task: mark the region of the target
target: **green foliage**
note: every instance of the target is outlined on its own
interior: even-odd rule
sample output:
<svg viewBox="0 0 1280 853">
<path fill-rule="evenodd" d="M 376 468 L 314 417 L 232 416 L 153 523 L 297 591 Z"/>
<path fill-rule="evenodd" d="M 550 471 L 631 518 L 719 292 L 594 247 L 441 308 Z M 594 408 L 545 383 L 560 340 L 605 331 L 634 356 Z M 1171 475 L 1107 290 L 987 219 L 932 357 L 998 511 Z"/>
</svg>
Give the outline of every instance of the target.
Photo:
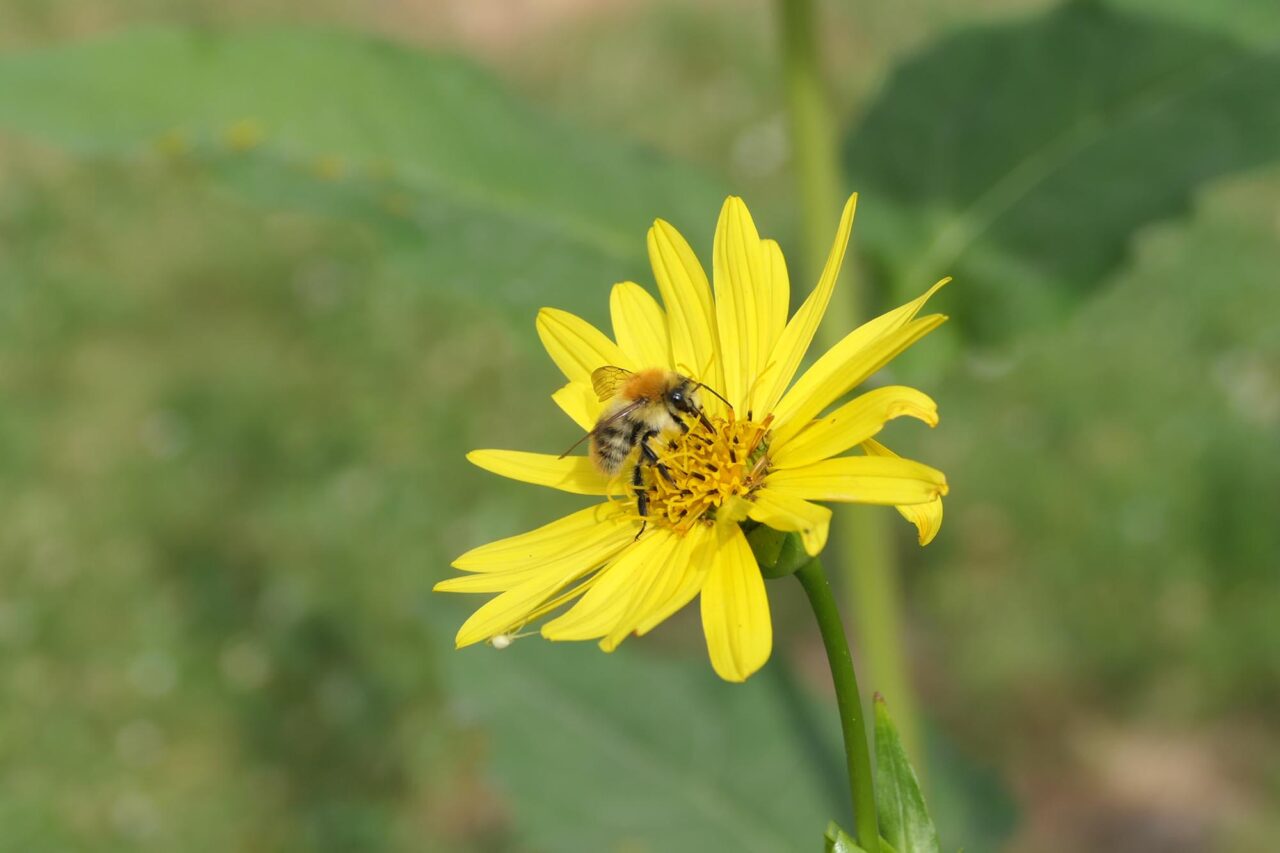
<svg viewBox="0 0 1280 853">
<path fill-rule="evenodd" d="M 638 149 L 551 120 L 510 96 L 488 76 L 460 58 L 432 55 L 368 38 L 321 31 L 258 31 L 232 35 L 155 28 L 0 59 L 0 128 L 64 145 L 85 155 L 147 155 L 212 176 L 272 210 L 298 210 L 361 223 L 381 237 L 405 269 L 439 296 L 486 306 L 522 323 L 540 306 L 560 300 L 595 320 L 603 318 L 605 284 L 630 277 L 647 278 L 643 234 L 658 211 L 705 246 L 723 193 L 697 171 Z M 580 300 L 579 287 L 598 281 L 597 300 Z"/>
<path fill-rule="evenodd" d="M 475 445 L 562 450 L 575 431 L 546 401 L 558 378 L 537 347 L 530 311 L 554 303 L 602 320 L 609 282 L 647 279 L 642 232 L 655 214 L 674 220 L 704 257 L 721 190 L 701 172 L 545 117 L 460 59 L 333 33 L 276 31 L 222 35 L 156 29 L 0 57 L 0 130 L 85 154 L 78 163 L 6 138 L 0 150 L 0 478 L 8 522 L 0 528 L 0 685 L 0 847 L 18 849 L 452 850 L 797 848 L 846 801 L 828 715 L 782 667 L 803 654 L 785 589 L 770 592 L 779 634 L 775 662 L 743 688 L 712 680 L 696 632 L 672 625 L 608 658 L 593 648 L 539 644 L 455 653 L 444 639 L 471 604 L 429 595 L 451 557 L 477 543 L 542 523 L 577 500 L 478 476 L 461 459 Z M 958 274 L 946 297 L 973 331 L 1010 344 L 1008 357 L 966 360 L 937 389 L 945 428 L 897 444 L 946 470 L 955 486 L 945 530 L 909 581 L 934 711 L 995 765 L 1032 760 L 1099 716 L 1195 726 L 1213 714 L 1254 733 L 1273 731 L 1280 656 L 1275 582 L 1278 423 L 1275 175 L 1205 192 L 1206 183 L 1277 154 L 1276 4 L 1233 0 L 1231 16 L 1202 3 L 1125 0 L 944 36 L 894 72 L 846 149 L 863 202 L 854 241 L 881 279 L 913 295 L 937 273 Z M 678 93 L 678 69 L 644 94 L 663 115 L 654 139 L 694 125 L 715 151 L 743 133 L 728 116 L 771 113 L 726 63 L 707 63 L 693 32 L 685 48 L 704 83 L 696 109 Z M 928 769 L 934 817 L 951 844 L 994 850 L 1011 819 L 1006 797 L 936 756 Z M 1257 778 L 1271 778 L 1275 748 L 1258 738 Z M 733 157 L 773 144 L 770 123 Z M 1188 211 L 1190 223 L 1142 230 Z M 751 80 L 770 80 L 756 50 Z M 610 91 L 620 113 L 636 102 Z"/>
<path fill-rule="evenodd" d="M 928 794 L 929 813 L 941 837 L 947 838 L 954 848 L 973 851 L 998 849 L 1017 829 L 1023 808 L 1004 780 L 995 755 L 981 750 L 971 744 L 964 744 L 926 724 L 924 766 L 927 770 L 926 786 Z"/>
<path fill-rule="evenodd" d="M 710 226 L 709 182 L 658 159 L 557 128 L 523 109 L 464 64 L 327 34 L 219 37 L 147 33 L 0 61 L 0 78 L 23 81 L 22 96 L 0 97 L 0 122 L 92 155 L 130 153 L 132 189 L 119 169 L 105 168 L 90 191 L 125 207 L 143 244 L 113 240 L 69 250 L 64 240 L 111 224 L 89 217 L 50 230 L 25 198 L 12 206 L 31 217 L 11 224 L 28 238 L 8 257 L 12 311 L 6 318 L 9 345 L 51 356 L 9 372 L 11 412 L 0 425 L 22 451 L 9 456 L 7 493 L 38 502 L 36 439 L 87 423 L 121 423 L 96 437 L 113 463 L 102 476 L 102 527 L 133 531 L 131 519 L 148 519 L 146 581 L 160 589 L 141 611 L 173 613 L 160 639 L 147 642 L 132 623 L 121 627 L 119 656 L 210 672 L 203 692 L 234 751 L 228 771 L 247 775 L 243 799 L 205 784 L 193 789 L 210 814 L 238 813 L 210 843 L 344 849 L 392 847 L 405 837 L 406 799 L 427 793 L 441 812 L 477 809 L 490 785 L 511 797 L 520 837 L 558 849 L 599 850 L 625 838 L 650 839 L 663 849 L 708 849 L 728 837 L 743 849 L 775 849 L 819 822 L 831 807 L 804 697 L 763 677 L 741 688 L 715 682 L 700 654 L 683 665 L 536 643 L 450 656 L 449 708 L 441 708 L 429 623 L 457 624 L 460 602 L 418 603 L 455 552 L 546 518 L 568 502 L 516 487 L 478 496 L 464 489 L 463 451 L 480 443 L 530 446 L 564 433 L 544 394 L 555 385 L 530 331 L 517 334 L 501 317 L 529 323 L 528 307 L 561 297 L 584 309 L 576 289 L 594 280 L 598 314 L 610 275 L 640 262 L 648 217 L 700 207 L 691 237 Z M 182 845 L 179 825 L 214 820 L 145 781 L 132 797 L 53 837 L 30 817 L 6 823 L 12 840 L 113 836 Z M 138 386 L 109 399 L 82 395 L 68 412 L 19 417 L 89 352 Z M 208 178 L 249 191 L 257 201 L 360 225 L 321 231 L 313 218 L 279 220 L 213 200 Z M 124 701 L 94 724 L 147 743 L 177 736 L 183 749 L 207 748 L 204 741 L 150 722 L 128 729 L 138 704 Z M 504 837 L 504 821 L 480 816 L 434 827 L 441 845 Z M 499 741 L 483 783 L 474 765 L 472 710 Z M 155 461 L 122 451 L 137 430 L 155 445 Z M 155 240 L 169 248 L 156 269 L 133 269 Z M 173 216 L 177 199 L 207 212 L 190 226 Z M 407 212 L 380 205 L 390 190 L 412 194 Z M 84 279 L 132 281 L 100 293 L 78 289 Z M 12 708 L 4 728 L 20 732 L 37 721 Z M 499 139 L 518 154 L 513 163 L 477 138 Z M 50 280 L 52 257 L 63 258 L 67 287 Z M 90 537 L 72 546 L 79 561 L 100 544 Z M 149 365 L 152 352 L 183 352 L 183 358 Z M 11 758 L 32 763 L 37 754 L 18 748 Z M 273 84 L 252 85 L 270 63 Z M 111 762 L 87 772 L 111 778 Z M 280 262 L 261 252 L 279 242 Z M 33 184 L 34 199 L 57 191 Z M 501 171 L 519 166 L 523 184 Z"/>
<path fill-rule="evenodd" d="M 938 835 L 925 804 L 918 780 L 904 750 L 883 698 L 878 695 L 874 699 L 875 714 L 876 794 L 877 817 L 882 835 L 888 840 L 894 849 L 903 853 L 938 853 L 940 849 Z"/>
<path fill-rule="evenodd" d="M 1213 32 L 1230 36 L 1244 44 L 1251 45 L 1263 50 L 1273 49 L 1280 34 L 1280 7 L 1268 0 L 1225 0 L 1209 5 L 1193 0 L 1109 0 L 1107 5 L 1112 8 L 1177 23 L 1204 32 Z"/>
<path fill-rule="evenodd" d="M 50 796 L 53 767 L 6 794 L 5 847 L 105 839 L 185 848 L 181 827 L 210 827 L 202 836 L 213 848 L 385 848 L 408 836 L 406 799 L 427 796 L 443 811 L 475 761 L 440 701 L 419 606 L 453 553 L 535 520 L 529 493 L 482 498 L 448 485 L 467 482 L 463 452 L 479 444 L 560 445 L 566 433 L 546 400 L 553 368 L 532 355 L 531 308 L 560 298 L 581 309 L 578 288 L 594 280 L 598 315 L 611 277 L 642 268 L 644 227 L 657 210 L 704 229 L 718 202 L 707 181 L 664 160 L 555 125 L 520 105 L 467 65 L 353 37 L 281 33 L 223 37 L 156 31 L 0 60 L 0 124 L 96 155 L 128 154 L 127 169 L 97 167 L 62 196 L 55 180 L 8 184 L 9 233 L 21 235 L 5 255 L 6 335 L 5 489 L 30 519 L 0 544 L 16 559 L 56 541 L 60 564 L 82 565 L 96 550 L 121 551 L 119 567 L 96 573 L 85 603 L 118 599 L 131 584 L 140 587 L 105 654 L 162 673 L 182 672 L 183 690 L 164 702 L 130 699 L 126 677 L 121 701 L 53 716 L 10 705 L 0 729 L 15 736 L 43 723 L 81 733 L 72 743 L 119 736 L 125 762 L 137 751 L 149 772 L 120 791 L 111 742 L 91 747 L 102 760 L 77 774 L 84 782 Z M 279 219 L 215 201 L 209 178 L 250 191 L 259 202 L 359 224 L 324 228 L 312 217 Z M 201 754 L 232 743 L 221 772 L 246 778 L 242 787 L 218 788 L 219 773 L 167 786 L 183 753 Z M 77 535 L 63 539 L 45 470 L 64 468 Z M 479 816 L 477 827 L 432 824 L 451 847 L 505 832 L 500 818 Z M 90 614 L 43 640 L 86 650 L 101 621 Z M 80 424 L 93 424 L 90 471 L 57 455 L 79 440 Z M 32 737 L 9 746 L 8 760 L 35 767 L 51 745 Z M 38 579 L 10 591 L 15 608 L 51 606 Z M 73 658 L 33 671 L 29 679 L 73 678 L 83 663 Z M 200 695 L 209 709 L 208 735 L 180 728 Z M 67 208 L 72 191 L 110 200 L 122 215 L 91 207 Z M 59 819 L 72 799 L 85 803 L 76 822 Z M 569 503 L 543 497 L 537 520 Z M 508 408 L 536 415 L 514 421 Z"/>
<path fill-rule="evenodd" d="M 28 156 L 24 173 L 4 185 L 0 278 L 4 283 L 0 480 L 13 520 L 0 533 L 4 562 L 0 673 L 12 698 L 0 710 L 0 747 L 6 767 L 25 768 L 0 780 L 0 847 L 19 849 L 365 849 L 390 847 L 411 830 L 408 803 L 432 791 L 431 766 L 464 772 L 471 759 L 447 739 L 452 725 L 440 708 L 431 640 L 409 603 L 421 598 L 421 564 L 443 564 L 449 545 L 424 531 L 424 517 L 455 523 L 467 509 L 421 488 L 424 480 L 461 477 L 460 442 L 433 409 L 444 389 L 420 381 L 444 351 L 472 352 L 467 375 L 491 384 L 504 340 L 474 314 L 424 297 L 374 255 L 359 233 L 264 218 L 201 190 L 199 182 L 136 165 L 53 169 Z M 433 824 L 426 844 L 444 843 Z M 361 584 L 377 565 L 377 585 Z"/>
<path fill-rule="evenodd" d="M 457 214 L 511 222 L 623 259 L 642 255 L 639 236 L 659 209 L 673 221 L 704 221 L 718 199 L 709 182 L 691 170 L 550 121 L 512 97 L 468 63 L 347 34 L 280 30 L 227 35 L 155 28 L 1 59 L 0 125 L 90 153 L 135 151 L 151 145 L 168 151 L 232 149 L 270 158 L 275 168 L 287 166 L 310 173 L 316 183 L 350 178 L 380 186 L 387 207 L 413 215 L 421 201 Z M 395 190 L 412 194 L 402 204 Z"/>
<path fill-rule="evenodd" d="M 1280 460 L 1271 451 L 1280 417 L 1280 351 L 1273 321 L 1280 303 L 1272 272 L 1280 262 L 1274 229 L 1277 175 L 1216 190 L 1190 223 L 1151 231 L 1136 246 L 1136 261 L 1062 329 L 1025 346 L 1021 356 L 959 379 L 939 396 L 952 428 L 931 442 L 936 461 L 958 482 L 972 483 L 969 505 L 949 516 L 951 567 L 930 573 L 924 585 L 948 637 L 962 632 L 968 640 L 959 647 L 947 640 L 948 658 L 977 697 L 1003 684 L 1040 683 L 1051 672 L 1059 695 L 1087 695 L 1093 705 L 1153 709 L 1159 717 L 1237 712 L 1265 714 L 1280 698 L 1280 635 L 1266 627 L 1280 600 L 1273 578 L 1280 528 L 1259 522 L 1258 508 L 1280 505 Z M 983 477 L 983 471 L 1025 471 L 1033 465 L 1049 487 L 1028 488 L 1014 477 Z M 1042 707 L 1046 696 L 1039 690 L 1012 693 L 1026 707 Z M 1013 706 L 991 706 L 994 725 L 1007 725 Z"/>
<path fill-rule="evenodd" d="M 1032 20 L 955 33 L 903 64 L 849 135 L 845 159 L 854 183 L 864 194 L 864 212 L 859 218 L 860 245 L 899 296 L 913 295 L 942 275 L 953 275 L 959 284 L 950 292 L 960 325 L 985 339 L 1008 339 L 1024 326 L 1045 324 L 1099 286 L 1124 258 L 1132 237 L 1141 226 L 1185 213 L 1193 190 L 1207 180 L 1274 160 L 1280 152 L 1280 56 L 1274 50 L 1256 51 L 1220 36 L 1116 12 L 1097 2 L 1074 2 Z"/>
</svg>

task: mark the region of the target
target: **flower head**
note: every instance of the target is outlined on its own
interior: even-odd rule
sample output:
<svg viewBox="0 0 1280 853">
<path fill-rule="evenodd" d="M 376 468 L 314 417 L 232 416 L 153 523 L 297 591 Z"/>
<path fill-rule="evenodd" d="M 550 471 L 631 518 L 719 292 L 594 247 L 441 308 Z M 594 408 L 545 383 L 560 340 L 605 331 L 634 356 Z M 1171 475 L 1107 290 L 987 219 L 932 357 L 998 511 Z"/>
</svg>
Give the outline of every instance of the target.
<svg viewBox="0 0 1280 853">
<path fill-rule="evenodd" d="M 713 392 L 698 395 L 699 416 L 672 422 L 635 447 L 618 473 L 610 475 L 588 455 L 558 455 L 482 449 L 467 456 L 475 465 L 509 478 L 606 499 L 533 531 L 472 549 L 452 563 L 466 574 L 436 584 L 440 591 L 498 593 L 465 621 L 456 638 L 458 647 L 515 633 L 532 622 L 563 610 L 540 628 L 548 640 L 596 640 L 609 652 L 632 634 L 643 635 L 700 595 L 702 621 L 712 665 L 722 678 L 740 682 L 764 664 L 772 648 L 772 628 L 763 579 L 743 530 L 744 521 L 799 533 L 809 554 L 817 555 L 825 545 L 831 511 L 815 500 L 893 505 L 918 528 L 921 545 L 933 539 L 941 522 L 945 477 L 933 468 L 899 457 L 873 439 L 887 421 L 906 414 L 935 426 L 936 406 L 924 393 L 904 386 L 877 387 L 831 410 L 833 404 L 946 319 L 942 315 L 916 316 L 943 279 L 921 297 L 856 328 L 793 381 L 831 298 L 852 226 L 856 195 L 844 207 L 833 248 L 815 288 L 789 320 L 790 285 L 778 243 L 760 238 L 744 202 L 731 196 L 721 210 L 713 247 L 713 288 L 689 245 L 671 225 L 659 219 L 648 233 L 649 252 L 662 304 L 634 282 L 614 285 L 610 301 L 614 340 L 573 314 L 546 307 L 536 319 L 540 339 L 569 382 L 552 395 L 557 405 L 588 433 L 617 406 L 594 389 L 591 375 L 606 365 L 632 373 L 657 369 L 681 374 Z"/>
</svg>

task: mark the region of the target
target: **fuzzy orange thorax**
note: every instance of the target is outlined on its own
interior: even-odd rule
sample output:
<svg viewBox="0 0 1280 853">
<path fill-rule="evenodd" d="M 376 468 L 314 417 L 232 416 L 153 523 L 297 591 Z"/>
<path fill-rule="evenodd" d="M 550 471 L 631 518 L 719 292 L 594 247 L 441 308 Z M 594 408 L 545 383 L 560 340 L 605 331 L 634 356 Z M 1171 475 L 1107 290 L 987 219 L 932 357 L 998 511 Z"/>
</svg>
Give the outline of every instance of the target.
<svg viewBox="0 0 1280 853">
<path fill-rule="evenodd" d="M 636 400 L 642 399 L 651 402 L 661 401 L 667 390 L 667 372 L 658 368 L 641 370 L 629 378 L 623 387 L 621 396 L 627 399 Z"/>
</svg>

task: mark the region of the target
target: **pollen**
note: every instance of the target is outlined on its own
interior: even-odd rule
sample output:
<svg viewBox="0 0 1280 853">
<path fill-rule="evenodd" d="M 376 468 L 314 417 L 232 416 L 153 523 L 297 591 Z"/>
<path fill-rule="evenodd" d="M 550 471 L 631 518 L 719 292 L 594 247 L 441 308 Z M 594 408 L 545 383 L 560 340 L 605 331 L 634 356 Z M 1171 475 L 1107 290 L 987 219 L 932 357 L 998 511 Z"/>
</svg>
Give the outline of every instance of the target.
<svg viewBox="0 0 1280 853">
<path fill-rule="evenodd" d="M 736 420 L 731 411 L 728 418 L 716 417 L 709 420 L 710 425 L 698 423 L 687 432 L 673 437 L 656 448 L 659 463 L 648 467 L 645 478 L 649 494 L 648 519 L 654 523 L 681 532 L 688 532 L 695 524 L 714 521 L 718 510 L 733 498 L 746 498 L 760 486 L 768 468 L 768 441 L 771 416 L 760 422 Z"/>
</svg>

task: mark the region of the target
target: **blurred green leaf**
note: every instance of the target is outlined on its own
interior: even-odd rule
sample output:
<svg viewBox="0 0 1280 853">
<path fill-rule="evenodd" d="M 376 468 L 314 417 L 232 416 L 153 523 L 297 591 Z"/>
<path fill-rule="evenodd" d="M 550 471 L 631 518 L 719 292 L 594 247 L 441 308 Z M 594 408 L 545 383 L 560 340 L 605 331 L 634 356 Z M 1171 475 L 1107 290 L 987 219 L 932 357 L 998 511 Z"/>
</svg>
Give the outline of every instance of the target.
<svg viewBox="0 0 1280 853">
<path fill-rule="evenodd" d="M 1075 2 L 1037 18 L 1006 25 L 963 31 L 934 45 L 899 68 L 849 136 L 845 152 L 849 173 L 867 203 L 859 225 L 864 252 L 899 292 L 913 294 L 943 274 L 956 276 L 957 315 L 965 329 L 990 340 L 1008 335 L 1017 327 L 1044 321 L 1096 287 L 1122 259 L 1135 232 L 1146 224 L 1185 213 L 1194 188 L 1209 179 L 1280 157 L 1280 56 L 1275 48 L 1255 50 L 1214 34 L 1114 12 L 1096 2 Z"/>
<path fill-rule="evenodd" d="M 500 217 L 621 258 L 642 256 L 644 228 L 657 213 L 676 221 L 707 218 L 717 195 L 699 174 L 640 151 L 555 123 L 506 93 L 491 78 L 457 57 L 430 55 L 371 38 L 319 31 L 260 31 L 231 35 L 149 28 L 109 38 L 0 58 L 0 125 L 87 152 L 130 151 L 153 145 L 164 151 L 233 152 L 245 157 L 268 157 L 307 174 L 317 183 L 353 180 L 394 187 L 476 214 Z M 494 232 L 490 248 L 502 247 L 502 233 Z M 396 209 L 400 201 L 388 195 L 387 207 Z"/>
<path fill-rule="evenodd" d="M 805 752 L 804 734 L 788 701 L 763 674 L 740 686 L 716 680 L 704 660 L 659 660 L 628 646 L 609 656 L 590 645 L 525 640 L 503 651 L 480 647 L 452 654 L 450 687 L 463 716 L 483 722 L 496 738 L 493 760 L 497 786 L 506 792 L 531 848 L 561 851 L 635 849 L 674 851 L 728 850 L 765 851 L 799 849 L 831 811 L 830 795 Z M 835 731 L 823 731 L 827 743 L 835 743 Z"/>
<path fill-rule="evenodd" d="M 490 76 L 458 57 L 432 55 L 363 36 L 322 31 L 272 30 L 224 34 L 157 28 L 0 58 L 0 129 L 51 142 L 85 155 L 152 159 L 209 176 L 270 209 L 300 210 L 370 226 L 422 288 L 527 324 L 532 310 L 551 303 L 569 307 L 598 322 L 605 318 L 607 284 L 629 278 L 647 279 L 644 232 L 656 215 L 672 220 L 699 248 L 706 245 L 723 192 L 701 173 L 648 152 L 553 120 L 506 93 Z M 599 298 L 578 298 L 585 285 Z"/>
<path fill-rule="evenodd" d="M 939 402 L 953 429 L 934 437 L 935 461 L 956 479 L 972 484 L 970 505 L 955 514 L 944 570 L 922 572 L 919 596 L 938 620 L 934 648 L 947 648 L 946 668 L 964 688 L 955 707 L 987 702 L 983 725 L 991 744 L 1018 721 L 1040 713 L 1040 731 L 1081 726 L 1079 704 L 1109 716 L 1153 714 L 1163 732 L 1175 721 L 1189 732 L 1211 715 L 1246 721 L 1267 717 L 1280 699 L 1280 632 L 1275 631 L 1280 589 L 1274 581 L 1280 529 L 1261 508 L 1280 506 L 1280 358 L 1277 217 L 1280 207 L 1280 171 L 1275 169 L 1213 186 L 1200 196 L 1192 220 L 1147 230 L 1135 244 L 1134 261 L 1059 330 L 1026 344 L 1019 356 L 982 363 L 941 391 Z M 1039 483 L 1030 487 L 993 473 L 1035 469 Z M 1009 752 L 991 758 L 1007 767 Z M 983 618 L 1001 612 L 999 625 Z"/>
<path fill-rule="evenodd" d="M 1014 796 L 988 757 L 979 760 L 961 749 L 961 744 L 925 718 L 925 743 L 927 759 L 930 816 L 941 837 L 946 837 L 949 843 L 966 850 L 996 850 L 1006 843 L 1018 824 L 1019 814 Z"/>
<path fill-rule="evenodd" d="M 1273 45 L 1280 34 L 1280 5 L 1271 0 L 1219 0 L 1211 4 L 1196 0 L 1107 0 L 1109 7 L 1176 22 L 1202 30 L 1218 32 L 1236 39 L 1243 43 L 1254 45 L 1264 49 Z"/>
<path fill-rule="evenodd" d="M 882 697 L 877 695 L 875 699 L 876 787 L 877 815 L 881 831 L 895 849 L 904 853 L 938 853 L 940 848 L 938 836 L 925 804 L 915 772 L 910 764 Z"/>
</svg>

